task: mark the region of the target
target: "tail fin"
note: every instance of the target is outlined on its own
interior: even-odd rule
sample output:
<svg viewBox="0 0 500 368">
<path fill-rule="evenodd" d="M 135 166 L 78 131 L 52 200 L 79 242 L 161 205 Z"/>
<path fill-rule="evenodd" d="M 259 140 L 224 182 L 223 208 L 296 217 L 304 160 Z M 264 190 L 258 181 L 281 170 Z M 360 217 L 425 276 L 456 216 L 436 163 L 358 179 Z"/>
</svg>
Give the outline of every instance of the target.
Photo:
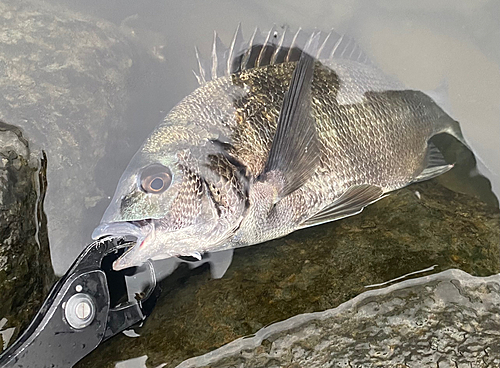
<svg viewBox="0 0 500 368">
<path fill-rule="evenodd" d="M 438 108 L 437 114 L 441 115 L 443 111 L 445 113 L 438 120 L 435 134 L 443 133 L 447 133 L 453 136 L 470 150 L 472 150 L 465 140 L 462 132 L 459 123 L 452 118 L 452 108 L 449 96 L 448 89 L 449 89 L 447 80 L 443 79 L 439 86 L 432 90 L 427 90 L 423 92 L 432 99 Z"/>
<path fill-rule="evenodd" d="M 473 153 L 478 165 L 479 171 L 485 176 L 490 177 L 493 172 L 485 162 L 469 144 L 464 137 L 459 122 L 450 117 L 450 116 L 446 114 L 438 120 L 438 130 L 436 134 L 442 133 L 446 133 L 451 135 L 457 139 L 461 143 L 469 150 Z"/>
<path fill-rule="evenodd" d="M 446 133 L 454 137 L 465 146 L 468 150 L 472 152 L 476 161 L 476 169 L 470 173 L 472 177 L 479 173 L 490 179 L 493 187 L 495 186 L 493 178 L 498 176 L 485 162 L 465 139 L 459 123 L 450 116 L 453 116 L 451 104 L 448 91 L 448 84 L 446 80 L 443 80 L 441 84 L 436 89 L 429 91 L 425 91 L 425 94 L 432 98 L 435 103 L 444 113 L 438 120 L 435 134 Z M 495 189 L 492 190 L 496 193 Z"/>
<path fill-rule="evenodd" d="M 454 137 L 470 150 L 472 151 L 472 149 L 466 141 L 463 135 L 459 122 L 450 117 L 448 114 L 447 114 L 438 119 L 438 130 L 436 134 L 442 133 L 446 133 L 451 135 Z"/>
</svg>

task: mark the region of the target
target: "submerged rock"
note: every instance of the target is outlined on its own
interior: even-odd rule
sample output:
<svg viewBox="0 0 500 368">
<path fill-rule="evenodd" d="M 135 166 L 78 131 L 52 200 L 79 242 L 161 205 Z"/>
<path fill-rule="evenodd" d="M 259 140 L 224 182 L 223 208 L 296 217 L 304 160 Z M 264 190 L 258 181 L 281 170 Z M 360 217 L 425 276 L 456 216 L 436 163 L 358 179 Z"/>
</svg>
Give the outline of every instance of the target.
<svg viewBox="0 0 500 368">
<path fill-rule="evenodd" d="M 407 187 L 366 208 L 360 215 L 294 233 L 284 238 L 253 246 L 236 250 L 232 264 L 224 277 L 218 280 L 211 279 L 207 268 L 201 267 L 192 271 L 183 266 L 162 282 L 163 293 L 155 309 L 142 328 L 134 329 L 141 337 L 118 336 L 104 344 L 80 363 L 78 367 L 113 367 L 115 362 L 147 355 L 147 367 L 159 366 L 173 367 L 188 358 L 209 352 L 240 337 L 254 334 L 265 326 L 301 314 L 327 310 L 336 307 L 370 289 L 369 285 L 380 283 L 420 270 L 428 270 L 408 277 L 422 276 L 452 268 L 459 269 L 476 276 L 487 276 L 500 272 L 500 216 L 498 208 L 490 206 L 471 196 L 454 192 L 440 185 L 437 179 Z M 451 332 L 459 329 L 454 321 L 477 327 L 472 318 L 459 315 L 471 312 L 470 305 L 452 305 L 448 319 L 440 325 L 431 320 L 424 326 L 427 336 L 440 336 L 447 329 Z M 364 327 L 362 338 L 378 332 L 388 342 L 392 327 L 403 328 L 395 316 L 392 325 L 377 324 L 377 328 Z M 329 349 L 330 340 L 314 339 L 312 335 L 307 348 L 292 351 L 304 360 L 313 349 Z M 344 343 L 356 341 L 356 317 L 342 314 L 346 319 Z M 424 285 L 412 295 L 419 300 L 419 292 L 425 300 L 431 300 L 430 295 L 439 291 L 441 286 L 428 289 Z M 484 322 L 493 321 L 497 311 L 492 303 L 484 303 Z M 252 366 L 280 366 L 279 362 L 268 358 Z M 410 298 L 407 303 L 413 303 L 413 311 L 405 317 L 409 320 L 418 314 L 418 302 Z M 493 348 L 487 351 L 491 360 L 496 359 L 500 354 Z M 478 290 L 488 290 L 491 279 L 481 287 L 481 280 L 477 280 Z M 388 348 L 380 350 L 374 345 L 372 356 L 386 353 Z M 390 294 L 384 293 L 380 303 L 389 303 Z M 385 313 L 382 307 L 379 312 L 371 309 L 372 316 Z M 346 360 L 357 351 L 344 351 Z M 269 351 L 270 343 L 265 341 L 262 350 Z M 370 347 L 362 344 L 362 351 L 368 354 Z M 401 341 L 394 337 L 395 351 Z M 256 363 L 250 351 L 248 362 Z M 256 348 L 255 358 L 259 359 L 260 349 Z M 495 333 L 489 331 L 484 337 L 492 337 Z M 394 308 L 398 307 L 398 298 L 394 298 Z M 343 324 L 338 318 L 337 322 L 339 330 Z M 490 328 L 483 324 L 482 328 L 485 332 Z M 430 309 L 441 307 L 437 303 Z"/>
<path fill-rule="evenodd" d="M 46 188 L 45 174 L 46 162 L 45 158 L 40 159 L 31 154 L 29 145 L 18 128 L 0 121 L 0 351 L 15 340 L 19 333 L 25 329 L 43 301 L 55 279 L 51 266 L 45 216 L 43 210 L 43 200 Z"/>
<path fill-rule="evenodd" d="M 45 149 L 50 163 L 47 174 L 49 184 L 45 206 L 54 266 L 57 273 L 62 274 L 91 239 L 91 232 L 98 223 L 116 183 L 112 182 L 119 174 L 113 176 L 114 165 L 107 164 L 106 170 L 100 170 L 102 175 L 97 174 L 100 159 L 110 152 L 112 156 L 124 152 L 134 153 L 135 147 L 128 146 L 130 140 L 141 142 L 127 129 L 127 118 L 139 118 L 134 125 L 149 130 L 140 121 L 150 121 L 156 125 L 155 109 L 142 109 L 141 114 L 135 112 L 134 95 L 143 92 L 144 83 L 149 83 L 150 65 L 145 65 L 146 53 L 128 40 L 115 25 L 50 5 L 45 2 L 5 0 L 0 2 L 0 82 L 2 86 L 0 97 L 0 118 L 22 128 L 30 137 L 32 149 Z M 110 181 L 109 195 L 103 188 Z M 161 84 L 162 75 L 158 72 L 157 81 Z M 117 174 L 123 168 L 117 167 Z"/>
<path fill-rule="evenodd" d="M 264 328 L 251 337 L 242 338 L 203 356 L 190 359 L 180 364 L 177 368 L 272 367 L 371 367 L 375 366 L 394 367 L 500 367 L 500 274 L 484 278 L 471 276 L 461 270 L 448 270 L 441 273 L 403 282 L 381 290 L 366 292 L 336 308 L 322 312 L 299 315 Z"/>
</svg>

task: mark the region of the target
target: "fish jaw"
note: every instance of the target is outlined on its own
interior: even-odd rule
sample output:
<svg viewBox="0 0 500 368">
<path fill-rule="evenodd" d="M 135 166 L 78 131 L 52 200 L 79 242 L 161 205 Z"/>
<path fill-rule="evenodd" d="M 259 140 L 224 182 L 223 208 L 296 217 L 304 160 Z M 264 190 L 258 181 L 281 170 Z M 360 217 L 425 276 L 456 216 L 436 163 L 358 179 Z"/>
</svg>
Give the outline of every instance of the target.
<svg viewBox="0 0 500 368">
<path fill-rule="evenodd" d="M 137 243 L 116 260 L 113 263 L 112 267 L 114 271 L 119 271 L 128 268 L 133 267 L 140 266 L 148 260 L 148 258 L 142 259 L 140 249 L 145 239 L 138 239 Z"/>
<path fill-rule="evenodd" d="M 141 265 L 149 259 L 148 255 L 143 255 L 141 251 L 141 247 L 147 239 L 154 237 L 154 225 L 152 221 L 132 222 L 128 222 L 123 222 L 102 223 L 92 232 L 92 238 L 96 240 L 108 236 L 118 237 L 120 236 L 136 238 L 136 243 L 113 263 L 113 270 L 118 271 L 127 268 Z"/>
<path fill-rule="evenodd" d="M 114 271 L 119 271 L 127 268 L 140 266 L 149 260 L 156 260 L 163 259 L 179 255 L 192 256 L 201 259 L 201 253 L 197 251 L 192 250 L 192 245 L 188 239 L 198 238 L 192 234 L 190 234 L 166 231 L 152 219 L 138 221 L 103 223 L 96 228 L 93 233 L 94 239 L 98 239 L 108 236 L 116 237 L 123 236 L 136 238 L 135 244 L 127 249 L 118 259 L 114 261 L 112 266 Z M 176 248 L 172 244 L 177 244 L 181 246 Z"/>
</svg>

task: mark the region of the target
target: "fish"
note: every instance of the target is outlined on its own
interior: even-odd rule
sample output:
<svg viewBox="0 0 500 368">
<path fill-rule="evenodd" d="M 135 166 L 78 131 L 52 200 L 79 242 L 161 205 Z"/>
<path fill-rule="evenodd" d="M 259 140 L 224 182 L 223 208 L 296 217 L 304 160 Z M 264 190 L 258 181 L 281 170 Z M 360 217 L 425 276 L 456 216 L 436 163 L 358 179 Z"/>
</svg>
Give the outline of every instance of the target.
<svg viewBox="0 0 500 368">
<path fill-rule="evenodd" d="M 429 94 L 406 87 L 376 66 L 353 39 L 335 32 L 278 30 L 274 27 L 264 35 L 257 29 L 246 43 L 239 26 L 228 48 L 214 35 L 211 62 L 203 60 L 196 49 L 199 71 L 195 73 L 200 86 L 176 105 L 145 141 L 130 162 L 120 179 L 114 196 L 92 236 L 95 240 L 107 236 L 126 236 L 135 238 L 137 242 L 112 264 L 115 270 L 138 266 L 149 260 L 186 256 L 201 260 L 204 254 L 253 245 L 285 236 L 295 231 L 359 214 L 364 208 L 400 188 L 441 175 L 452 168 L 430 139 L 437 134 L 448 133 L 463 141 L 459 125 Z"/>
</svg>

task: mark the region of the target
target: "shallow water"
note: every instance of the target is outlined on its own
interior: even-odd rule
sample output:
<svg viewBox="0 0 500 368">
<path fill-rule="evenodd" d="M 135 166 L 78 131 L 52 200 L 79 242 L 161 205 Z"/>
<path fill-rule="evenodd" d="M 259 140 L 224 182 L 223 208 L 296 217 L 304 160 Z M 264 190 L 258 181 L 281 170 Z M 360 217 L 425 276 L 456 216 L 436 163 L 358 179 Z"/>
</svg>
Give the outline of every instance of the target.
<svg viewBox="0 0 500 368">
<path fill-rule="evenodd" d="M 114 126 L 93 150 L 102 152 L 93 156 L 73 156 L 76 147 L 67 144 L 54 148 L 46 145 L 47 139 L 39 136 L 28 120 L 10 118 L 9 122 L 24 128 L 38 147 L 47 151 L 49 160 L 47 212 L 52 261 L 57 274 L 62 274 L 89 241 L 92 230 L 99 222 L 122 172 L 140 145 L 167 112 L 183 97 L 196 88 L 197 84 L 191 70 L 195 69 L 194 44 L 205 55 L 209 54 L 213 30 L 217 31 L 224 42 L 228 43 L 238 23 L 242 24 L 244 34 L 247 38 L 256 26 L 265 31 L 275 23 L 278 27 L 332 29 L 352 35 L 384 71 L 396 77 L 412 89 L 433 90 L 445 82 L 448 87 L 450 112 L 461 124 L 465 137 L 482 162 L 479 167 L 491 181 L 495 194 L 500 193 L 500 135 L 500 28 L 496 15 L 500 13 L 500 4 L 492 0 L 464 2 L 457 6 L 453 0 L 415 2 L 410 0 L 394 2 L 384 1 L 316 1 L 305 3 L 297 1 L 276 1 L 230 2 L 226 1 L 169 3 L 156 0 L 142 2 L 132 1 L 92 1 L 60 0 L 56 6 L 89 15 L 91 21 L 98 19 L 106 20 L 123 35 L 123 52 L 135 61 L 147 59 L 140 68 L 123 69 L 131 75 L 123 79 L 124 92 L 128 97 Z M 79 210 L 77 221 L 66 214 L 62 217 L 56 199 L 65 192 L 51 191 L 58 179 L 56 172 L 51 176 L 51 154 L 76 160 L 95 160 L 84 172 L 76 170 L 65 189 L 74 195 L 75 214 Z M 455 170 L 439 181 L 453 190 L 474 195 L 491 204 L 497 203 L 485 184 L 464 179 L 467 170 Z M 385 281 L 433 265 L 417 262 L 413 263 L 395 272 L 385 272 L 386 279 L 364 280 L 366 285 Z M 297 314 L 329 308 L 341 299 L 326 303 L 310 302 L 315 307 L 283 306 Z M 236 335 L 252 334 L 263 327 L 262 323 L 241 327 Z M 106 346 L 119 343 L 144 346 L 122 336 L 119 342 L 110 341 Z M 120 360 L 123 351 L 116 348 L 116 355 L 105 364 Z M 90 356 L 86 363 L 90 366 L 102 359 Z M 263 294 L 269 280 L 265 278 L 260 281 Z M 276 313 L 277 318 L 287 318 L 291 313 Z M 241 252 L 241 257 L 253 255 L 251 250 Z M 155 338 L 146 344 L 154 351 Z M 91 128 L 97 122 L 82 120 Z M 186 318 L 178 308 L 178 319 Z M 210 347 L 227 341 L 221 338 Z M 177 281 L 169 281 L 182 290 Z M 210 321 L 200 321 L 199 328 Z M 322 226 L 313 232 L 326 231 Z M 461 268 L 458 262 L 450 266 Z M 467 272 L 479 272 L 472 267 Z M 186 275 L 181 278 L 193 282 Z M 272 323 L 271 316 L 264 323 Z M 74 86 L 63 86 L 71 91 Z M 193 354 L 201 351 L 193 348 Z M 158 365 L 162 358 L 157 356 Z M 145 53 L 138 56 L 134 52 Z"/>
</svg>

